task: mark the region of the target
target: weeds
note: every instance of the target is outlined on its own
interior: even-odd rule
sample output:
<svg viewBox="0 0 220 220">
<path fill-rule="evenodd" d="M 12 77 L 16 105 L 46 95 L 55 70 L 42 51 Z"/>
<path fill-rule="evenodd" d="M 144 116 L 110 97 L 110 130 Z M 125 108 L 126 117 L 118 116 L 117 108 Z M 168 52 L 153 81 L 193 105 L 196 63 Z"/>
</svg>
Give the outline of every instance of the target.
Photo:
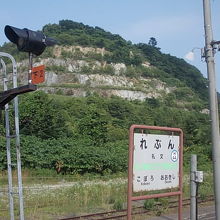
<svg viewBox="0 0 220 220">
<path fill-rule="evenodd" d="M 144 208 L 148 210 L 152 210 L 155 204 L 155 200 L 153 199 L 147 199 L 149 200 L 145 200 L 144 204 Z"/>
<path fill-rule="evenodd" d="M 50 220 L 72 215 L 80 215 L 88 213 L 107 211 L 115 209 L 116 210 L 126 209 L 127 185 L 126 174 L 120 174 L 108 176 L 96 176 L 89 174 L 83 177 L 78 175 L 69 176 L 61 175 L 54 177 L 51 172 L 52 177 L 41 177 L 47 171 L 35 171 L 35 176 L 30 179 L 31 173 L 30 171 L 26 170 L 24 174 L 24 187 L 25 215 L 26 219 L 35 220 L 35 219 Z M 162 198 L 158 199 L 152 199 L 146 200 L 143 204 L 144 208 L 159 216 L 168 211 L 169 198 Z M 212 180 L 213 181 L 212 173 L 205 173 L 204 178 L 204 183 L 201 183 L 199 187 L 199 197 L 205 201 L 208 196 L 213 194 Z M 9 219 L 8 203 L 6 181 L 5 184 L 0 187 L 5 189 L 5 193 L 1 193 L 0 202 L 0 219 Z M 188 198 L 190 196 L 189 191 L 189 178 L 187 174 L 185 174 L 184 183 L 184 198 Z M 16 215 L 18 218 L 18 199 L 15 200 Z M 1 178 L 6 179 L 5 173 Z M 37 173 L 40 176 L 36 176 Z"/>
</svg>

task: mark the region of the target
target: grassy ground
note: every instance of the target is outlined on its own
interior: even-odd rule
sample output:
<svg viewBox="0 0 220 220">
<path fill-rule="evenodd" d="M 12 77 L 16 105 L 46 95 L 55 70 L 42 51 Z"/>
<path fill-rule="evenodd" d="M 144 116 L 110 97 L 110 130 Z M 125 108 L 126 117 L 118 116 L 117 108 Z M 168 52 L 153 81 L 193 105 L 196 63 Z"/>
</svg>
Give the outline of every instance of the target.
<svg viewBox="0 0 220 220">
<path fill-rule="evenodd" d="M 112 179 L 108 177 L 93 177 L 92 181 L 90 176 L 82 178 L 76 177 L 77 181 L 75 181 L 71 178 L 64 179 L 64 178 L 45 178 L 38 179 L 38 183 L 32 184 L 34 180 L 30 178 L 23 178 L 25 209 L 25 215 L 26 219 L 41 219 L 45 220 L 50 219 L 55 219 L 59 217 L 70 215 L 77 215 L 85 213 L 114 209 L 114 205 L 121 204 L 126 200 L 126 180 L 119 175 L 117 179 L 114 175 Z M 0 219 L 9 219 L 8 212 L 8 204 L 7 193 L 5 192 L 0 196 Z M 6 185 L 2 186 L 2 190 L 7 191 Z M 15 202 L 16 209 L 18 209 L 17 202 L 17 198 Z"/>
<path fill-rule="evenodd" d="M 63 176 L 53 177 L 31 177 L 26 173 L 23 178 L 25 209 L 25 219 L 30 220 L 40 219 L 45 220 L 56 219 L 60 217 L 78 215 L 87 213 L 91 213 L 116 209 L 126 208 L 127 183 L 126 174 L 119 174 L 121 175 L 99 177 L 90 175 L 82 177 L 78 176 L 72 176 L 68 177 Z M 199 188 L 199 195 L 205 200 L 207 196 L 213 194 L 212 179 L 212 172 L 206 172 L 204 181 Z M 0 219 L 9 219 L 8 202 L 7 193 L 1 192 L 0 199 Z M 189 197 L 189 175 L 185 173 L 184 180 L 184 198 Z M 7 192 L 7 175 L 2 175 L 1 188 Z M 159 214 L 166 212 L 167 208 L 168 200 L 165 198 L 160 200 L 163 204 L 163 209 L 161 209 Z M 17 198 L 15 201 L 16 215 L 18 215 L 18 211 Z M 145 201 L 144 206 L 149 209 L 154 207 L 150 207 L 150 203 L 146 202 Z"/>
</svg>

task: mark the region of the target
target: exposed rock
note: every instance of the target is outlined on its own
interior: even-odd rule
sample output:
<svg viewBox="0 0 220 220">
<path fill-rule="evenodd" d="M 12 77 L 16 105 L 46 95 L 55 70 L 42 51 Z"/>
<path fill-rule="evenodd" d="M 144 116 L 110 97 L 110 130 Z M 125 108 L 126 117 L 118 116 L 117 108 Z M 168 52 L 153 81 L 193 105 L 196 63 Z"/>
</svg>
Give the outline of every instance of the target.
<svg viewBox="0 0 220 220">
<path fill-rule="evenodd" d="M 150 93 L 146 93 L 139 91 L 124 90 L 110 89 L 90 88 L 68 88 L 46 87 L 41 87 L 38 89 L 45 91 L 46 93 L 53 94 L 59 94 L 71 96 L 76 97 L 85 97 L 89 91 L 89 93 L 93 93 L 95 92 L 105 97 L 111 97 L 112 95 L 121 97 L 122 98 L 130 100 L 138 100 L 143 101 L 147 98 L 157 98 L 161 96 L 159 93 L 154 92 Z"/>
<path fill-rule="evenodd" d="M 81 85 L 82 83 L 83 85 L 88 84 L 92 87 L 105 86 L 126 87 L 130 87 L 134 86 L 133 82 L 127 78 L 122 76 L 117 76 L 103 75 L 97 74 L 87 75 L 77 74 L 75 75 Z"/>
<path fill-rule="evenodd" d="M 63 50 L 64 52 L 77 53 L 75 52 L 79 51 L 85 55 L 87 55 L 89 53 L 94 53 L 101 54 L 103 57 L 105 53 L 110 53 L 104 49 L 106 48 L 96 48 L 90 47 L 74 46 L 55 46 L 53 52 L 53 53 L 55 56 L 56 57 L 61 57 L 62 55 Z"/>
<path fill-rule="evenodd" d="M 202 108 L 201 113 L 205 114 L 209 114 L 210 113 L 209 109 L 203 109 Z"/>
<path fill-rule="evenodd" d="M 126 99 L 133 100 L 137 99 L 142 100 L 153 97 L 158 98 L 171 92 L 176 88 L 172 87 L 169 87 L 163 82 L 157 79 L 140 77 L 138 78 L 130 78 L 125 76 L 128 67 L 123 63 L 113 63 L 109 64 L 105 61 L 100 61 L 93 59 L 85 59 L 87 55 L 91 57 L 95 54 L 98 54 L 102 56 L 109 52 L 102 48 L 98 48 L 75 46 L 62 47 L 56 46 L 53 50 L 53 58 L 38 58 L 38 62 L 35 63 L 35 66 L 45 64 L 48 70 L 45 77 L 45 82 L 40 89 L 44 90 L 45 92 L 63 94 L 73 96 L 86 96 L 87 92 L 97 92 L 102 95 L 108 97 L 115 95 Z M 28 60 L 25 60 L 18 64 L 18 68 L 24 69 L 24 67 L 28 67 Z M 86 56 L 85 57 L 76 59 L 77 58 L 71 58 L 74 53 L 80 53 Z M 27 79 L 27 71 L 26 73 L 21 74 L 20 81 L 23 82 Z M 148 68 L 151 66 L 149 62 L 146 61 L 141 65 Z M 66 52 L 65 58 L 62 57 Z"/>
<path fill-rule="evenodd" d="M 45 76 L 45 83 L 48 85 L 57 84 L 58 82 L 58 78 L 57 74 L 56 74 L 53 72 L 47 72 L 47 74 Z"/>
<path fill-rule="evenodd" d="M 115 64 L 110 64 L 113 66 L 115 75 L 120 75 L 125 73 L 127 68 L 126 69 L 126 65 L 123 63 L 119 63 Z"/>
<path fill-rule="evenodd" d="M 108 92 L 112 95 L 118 96 L 129 100 L 138 100 L 143 101 L 147 98 L 157 98 L 162 95 L 159 95 L 161 94 L 154 92 L 156 93 L 146 93 L 139 91 L 122 90 L 113 90 Z"/>
<path fill-rule="evenodd" d="M 146 62 L 142 63 L 142 66 L 149 68 L 151 66 L 149 62 L 145 61 Z"/>
</svg>

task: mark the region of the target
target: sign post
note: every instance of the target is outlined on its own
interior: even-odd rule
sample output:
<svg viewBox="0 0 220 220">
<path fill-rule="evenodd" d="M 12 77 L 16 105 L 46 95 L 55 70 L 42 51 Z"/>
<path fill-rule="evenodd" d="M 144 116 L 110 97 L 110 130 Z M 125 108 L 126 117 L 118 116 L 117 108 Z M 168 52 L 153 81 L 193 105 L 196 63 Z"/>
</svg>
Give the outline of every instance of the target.
<svg viewBox="0 0 220 220">
<path fill-rule="evenodd" d="M 182 150 L 183 148 L 183 133 L 181 129 L 177 128 L 160 127 L 140 125 L 132 125 L 130 129 L 129 148 L 128 180 L 128 200 L 127 219 L 131 220 L 132 210 L 132 201 L 164 197 L 175 196 L 179 196 L 179 209 L 178 220 L 182 219 L 182 172 L 183 154 Z M 168 192 L 154 194 L 138 196 L 133 196 L 133 192 L 151 191 L 151 192 L 155 190 L 167 190 Z M 151 131 L 154 130 L 165 132 L 170 134 L 150 134 L 143 131 Z M 169 192 L 171 188 L 174 189 L 178 189 L 174 192 Z M 140 132 L 135 132 L 136 129 Z"/>
</svg>

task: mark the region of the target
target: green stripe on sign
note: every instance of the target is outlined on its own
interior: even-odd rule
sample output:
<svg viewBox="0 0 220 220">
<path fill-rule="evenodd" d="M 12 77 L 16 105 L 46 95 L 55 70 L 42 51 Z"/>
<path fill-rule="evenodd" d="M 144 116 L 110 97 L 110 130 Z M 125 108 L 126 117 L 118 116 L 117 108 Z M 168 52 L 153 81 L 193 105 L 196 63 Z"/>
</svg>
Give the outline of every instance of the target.
<svg viewBox="0 0 220 220">
<path fill-rule="evenodd" d="M 170 163 L 162 163 L 154 164 L 156 163 L 150 164 L 145 163 L 141 164 L 135 164 L 134 166 L 134 170 L 138 171 L 151 170 L 176 170 L 178 168 L 178 164 Z"/>
</svg>

